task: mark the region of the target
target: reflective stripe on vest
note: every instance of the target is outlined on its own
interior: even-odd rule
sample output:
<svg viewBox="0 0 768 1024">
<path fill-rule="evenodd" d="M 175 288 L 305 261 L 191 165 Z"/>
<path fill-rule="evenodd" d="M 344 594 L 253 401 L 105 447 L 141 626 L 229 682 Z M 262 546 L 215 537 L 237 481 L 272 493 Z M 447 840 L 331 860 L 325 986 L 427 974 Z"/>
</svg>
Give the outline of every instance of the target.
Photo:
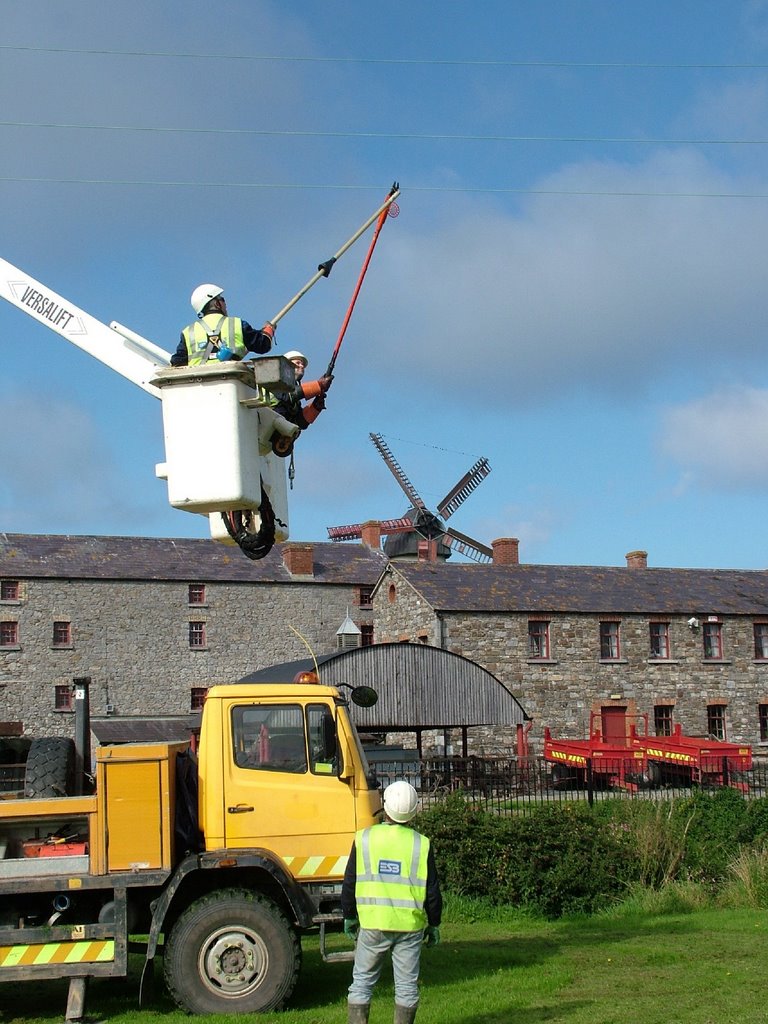
<svg viewBox="0 0 768 1024">
<path fill-rule="evenodd" d="M 189 365 L 200 365 L 208 345 L 209 337 L 218 338 L 217 346 L 227 346 L 239 358 L 244 358 L 247 353 L 243 338 L 242 319 L 234 317 L 217 317 L 217 314 L 207 314 L 205 317 L 187 326 L 182 332 L 187 349 Z M 208 359 L 216 359 L 216 349 L 212 349 Z"/>
<path fill-rule="evenodd" d="M 356 902 L 360 923 L 363 928 L 390 931 L 415 931 L 425 928 L 427 921 L 425 909 L 429 839 L 418 832 L 400 825 L 388 825 L 380 824 L 363 830 L 356 835 Z"/>
</svg>

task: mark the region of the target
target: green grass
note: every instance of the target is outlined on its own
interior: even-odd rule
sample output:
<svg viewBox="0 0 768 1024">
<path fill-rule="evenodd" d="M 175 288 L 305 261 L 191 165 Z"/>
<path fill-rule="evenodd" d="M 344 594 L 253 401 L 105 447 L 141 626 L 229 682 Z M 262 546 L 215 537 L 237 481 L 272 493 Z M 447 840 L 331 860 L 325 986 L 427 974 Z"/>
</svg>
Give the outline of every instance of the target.
<svg viewBox="0 0 768 1024">
<path fill-rule="evenodd" d="M 441 946 L 423 952 L 422 964 L 422 998 L 417 1024 L 684 1024 L 762 1024 L 766 1019 L 763 966 L 768 956 L 768 919 L 761 909 L 686 909 L 686 902 L 669 901 L 675 911 L 652 913 L 633 902 L 606 915 L 546 922 L 528 919 L 512 911 L 454 899 L 448 901 Z M 299 986 L 287 1011 L 258 1018 L 268 1024 L 341 1024 L 346 1021 L 346 993 L 352 967 L 348 964 L 323 965 L 314 942 L 307 942 Z M 93 980 L 88 994 L 87 1019 L 116 1024 L 189 1024 L 191 1018 L 172 1007 L 159 982 L 150 1007 L 140 1011 L 136 1008 L 140 960 L 129 980 Z M 5 1024 L 60 1024 L 66 1003 L 66 982 L 0 986 L 0 1020 Z M 392 1019 L 392 975 L 385 973 L 377 989 L 371 1014 L 371 1024 L 389 1024 Z M 206 1018 L 213 1024 L 233 1024 L 234 1017 Z"/>
</svg>

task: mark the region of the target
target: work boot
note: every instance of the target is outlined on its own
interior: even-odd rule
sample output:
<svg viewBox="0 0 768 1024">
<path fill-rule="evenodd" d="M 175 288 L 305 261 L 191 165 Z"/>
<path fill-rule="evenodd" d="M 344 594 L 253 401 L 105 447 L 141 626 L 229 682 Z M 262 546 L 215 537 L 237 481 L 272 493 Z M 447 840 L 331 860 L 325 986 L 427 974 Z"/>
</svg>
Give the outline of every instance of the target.
<svg viewBox="0 0 768 1024">
<path fill-rule="evenodd" d="M 405 1007 L 395 1004 L 394 1024 L 413 1024 L 417 1010 L 417 1006 L 409 1007 Z"/>
<path fill-rule="evenodd" d="M 367 1024 L 369 1018 L 370 1004 L 358 1004 L 348 1003 L 348 1024 Z"/>
</svg>

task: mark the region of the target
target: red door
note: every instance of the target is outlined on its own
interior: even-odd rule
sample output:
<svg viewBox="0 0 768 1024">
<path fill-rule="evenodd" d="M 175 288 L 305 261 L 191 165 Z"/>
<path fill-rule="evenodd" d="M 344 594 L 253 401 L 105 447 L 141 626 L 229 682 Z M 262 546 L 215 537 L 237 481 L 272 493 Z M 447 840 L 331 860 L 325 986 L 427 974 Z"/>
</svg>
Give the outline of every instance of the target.
<svg viewBox="0 0 768 1024">
<path fill-rule="evenodd" d="M 627 710 L 626 706 L 606 706 L 601 708 L 601 720 L 603 741 L 615 745 L 627 745 L 627 740 L 626 716 Z"/>
</svg>

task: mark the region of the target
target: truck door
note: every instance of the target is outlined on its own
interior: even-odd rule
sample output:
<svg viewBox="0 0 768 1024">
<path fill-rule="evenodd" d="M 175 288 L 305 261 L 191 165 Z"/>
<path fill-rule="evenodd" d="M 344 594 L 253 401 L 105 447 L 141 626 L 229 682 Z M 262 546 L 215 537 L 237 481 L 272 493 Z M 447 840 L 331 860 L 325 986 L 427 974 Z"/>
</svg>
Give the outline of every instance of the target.
<svg viewBox="0 0 768 1024">
<path fill-rule="evenodd" d="M 224 767 L 224 814 L 226 847 L 267 847 L 291 863 L 297 859 L 310 861 L 312 877 L 339 873 L 338 859 L 348 856 L 356 826 L 353 787 L 338 777 L 338 757 L 333 706 L 322 701 L 307 704 L 267 700 L 245 704 L 234 704 L 231 709 L 229 758 Z"/>
</svg>

